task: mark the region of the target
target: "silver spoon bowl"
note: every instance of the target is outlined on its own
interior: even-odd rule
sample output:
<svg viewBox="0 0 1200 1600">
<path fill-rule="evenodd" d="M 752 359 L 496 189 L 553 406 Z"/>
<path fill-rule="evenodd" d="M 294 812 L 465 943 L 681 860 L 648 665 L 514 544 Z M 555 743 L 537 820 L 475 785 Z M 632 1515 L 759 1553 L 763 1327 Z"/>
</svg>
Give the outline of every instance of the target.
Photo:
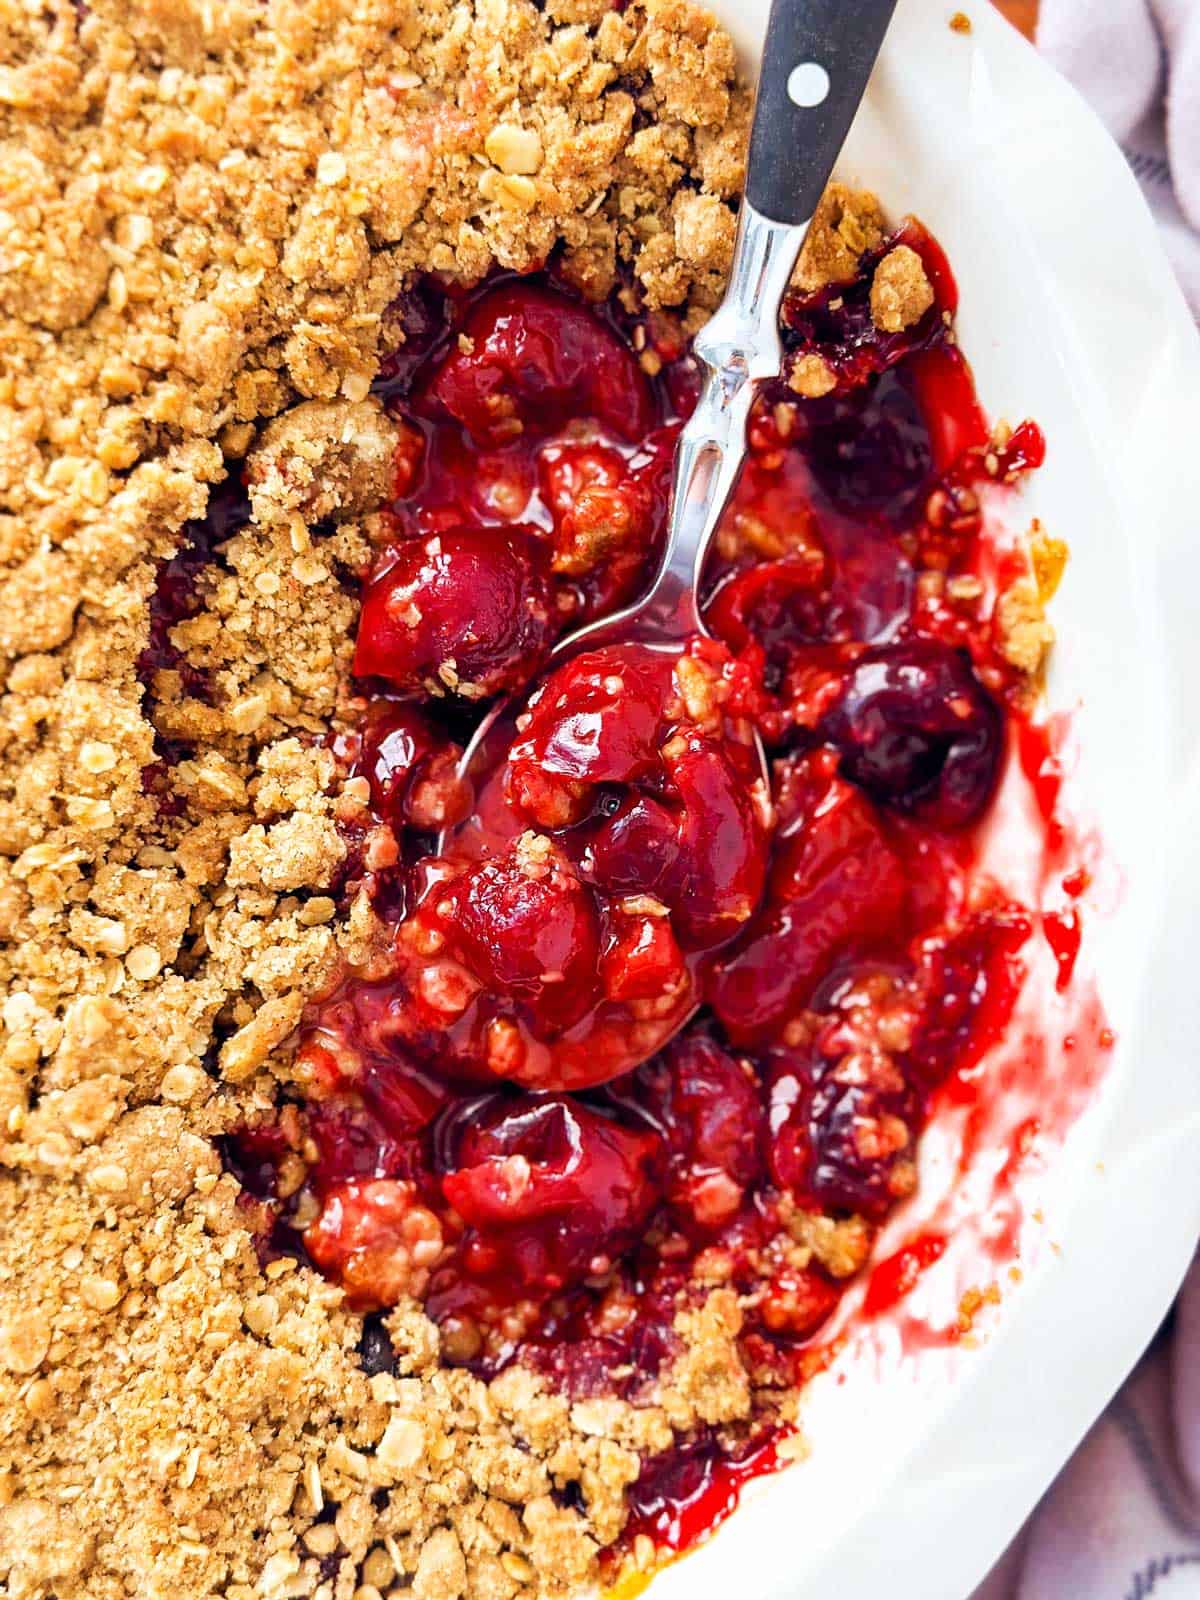
<svg viewBox="0 0 1200 1600">
<path fill-rule="evenodd" d="M 670 518 L 664 551 L 651 587 L 635 604 L 572 633 L 555 646 L 542 677 L 521 695 L 498 702 L 481 723 L 460 759 L 458 774 L 479 793 L 487 776 L 504 760 L 521 711 L 547 675 L 578 654 L 617 644 L 635 644 L 658 650 L 678 650 L 693 636 L 707 633 L 697 602 L 698 587 L 711 543 L 741 471 L 749 413 L 761 381 L 778 377 L 783 356 L 778 323 L 780 307 L 809 225 L 782 223 L 765 218 L 747 199 L 742 205 L 729 284 L 721 305 L 696 338 L 692 347 L 703 368 L 702 389 L 694 412 L 680 432 L 674 460 Z M 469 822 L 444 830 L 438 841 L 439 854 L 467 854 Z M 769 775 L 761 743 L 754 737 L 761 774 L 769 790 Z"/>
</svg>

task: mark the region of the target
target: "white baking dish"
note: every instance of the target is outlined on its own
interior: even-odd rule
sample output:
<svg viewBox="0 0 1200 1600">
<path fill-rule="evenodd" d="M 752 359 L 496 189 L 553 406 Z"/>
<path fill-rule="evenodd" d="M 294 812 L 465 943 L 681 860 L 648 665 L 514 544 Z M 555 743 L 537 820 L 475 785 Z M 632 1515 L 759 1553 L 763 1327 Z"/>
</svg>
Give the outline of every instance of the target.
<svg viewBox="0 0 1200 1600">
<path fill-rule="evenodd" d="M 916 211 L 945 246 L 961 288 L 960 336 L 990 415 L 1038 418 L 1050 440 L 1047 463 L 1007 511 L 1014 520 L 1037 515 L 1072 545 L 1072 562 L 1053 612 L 1060 636 L 1050 684 L 1050 705 L 1070 710 L 1078 760 L 1067 791 L 1074 812 L 1098 828 L 1108 866 L 1085 924 L 1083 964 L 1093 969 L 1118 1043 L 1086 1110 L 1026 1182 L 1019 1286 L 1002 1271 L 1003 1304 L 981 1321 L 979 1346 L 901 1356 L 887 1324 L 874 1324 L 811 1389 L 804 1414 L 811 1457 L 746 1491 L 741 1508 L 709 1543 L 655 1578 L 655 1600 L 780 1596 L 962 1600 L 989 1567 L 1133 1363 L 1171 1300 L 1200 1232 L 1200 982 L 1194 973 L 1200 869 L 1200 632 L 1195 623 L 1200 560 L 1200 341 L 1158 245 L 1151 219 L 1118 151 L 1081 101 L 982 0 L 968 0 L 970 33 L 950 29 L 951 3 L 903 0 L 839 174 L 875 189 L 893 214 Z M 717 0 L 715 9 L 752 65 L 769 0 Z M 955 1305 L 963 1267 L 948 1255 L 923 1276 L 914 1307 Z M 1048 1012 L 1034 1022 L 1049 1038 L 1048 1083 L 1061 1072 L 1063 1016 Z M 947 1159 L 935 1131 L 926 1152 L 926 1205 Z M 897 1243 L 913 1230 L 911 1213 L 889 1231 Z"/>
</svg>

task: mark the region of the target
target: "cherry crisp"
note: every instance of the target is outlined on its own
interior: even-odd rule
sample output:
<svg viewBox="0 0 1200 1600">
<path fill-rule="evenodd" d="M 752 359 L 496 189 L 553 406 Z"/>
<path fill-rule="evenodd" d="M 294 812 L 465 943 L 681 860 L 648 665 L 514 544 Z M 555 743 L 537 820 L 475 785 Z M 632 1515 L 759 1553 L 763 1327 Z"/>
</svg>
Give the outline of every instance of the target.
<svg viewBox="0 0 1200 1600">
<path fill-rule="evenodd" d="M 699 385 L 690 341 L 721 298 L 732 249 L 751 101 L 729 35 L 689 0 L 38 0 L 0 19 L 0 965 L 0 1590 L 12 1600 L 569 1600 L 694 1543 L 733 1506 L 741 1482 L 798 1454 L 802 1388 L 939 1247 L 897 1262 L 880 1230 L 907 1227 L 924 1127 L 948 1104 L 970 1114 L 1033 991 L 1031 927 L 1070 983 L 1086 869 L 1057 852 L 1054 912 L 1020 904 L 983 868 L 982 835 L 1024 776 L 1051 833 L 1057 780 L 1036 706 L 1063 546 L 1001 533 L 1045 447 L 1036 426 L 986 422 L 955 334 L 955 279 L 929 232 L 836 182 L 820 204 L 783 312 L 785 368 L 753 410 L 747 462 L 702 582 L 706 633 L 672 655 L 624 646 L 552 662 L 555 644 L 643 593 L 663 542 L 673 449 Z M 491 707 L 538 684 L 478 794 L 457 778 L 458 755 Z"/>
</svg>

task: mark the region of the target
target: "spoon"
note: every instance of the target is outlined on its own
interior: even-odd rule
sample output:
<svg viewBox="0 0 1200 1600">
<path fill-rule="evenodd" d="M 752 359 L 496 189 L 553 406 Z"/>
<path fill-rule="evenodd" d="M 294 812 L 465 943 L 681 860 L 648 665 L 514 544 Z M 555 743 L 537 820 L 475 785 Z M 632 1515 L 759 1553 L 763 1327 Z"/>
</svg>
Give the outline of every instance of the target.
<svg viewBox="0 0 1200 1600">
<path fill-rule="evenodd" d="M 458 775 L 480 791 L 480 781 L 502 761 L 511 741 L 516 716 L 547 676 L 579 653 L 619 643 L 669 649 L 707 632 L 699 611 L 697 589 L 710 545 L 743 464 L 748 416 L 760 384 L 782 370 L 779 311 L 813 215 L 862 98 L 897 0 L 773 0 L 765 41 L 750 139 L 746 180 L 728 285 L 721 304 L 692 343 L 704 373 L 698 404 L 679 436 L 674 460 L 670 519 L 665 549 L 651 587 L 637 602 L 558 641 L 540 678 L 517 696 L 498 702 L 476 731 L 459 762 Z M 447 854 L 471 822 L 444 830 L 438 841 L 438 854 Z M 770 790 L 765 754 L 756 738 L 758 764 Z"/>
</svg>

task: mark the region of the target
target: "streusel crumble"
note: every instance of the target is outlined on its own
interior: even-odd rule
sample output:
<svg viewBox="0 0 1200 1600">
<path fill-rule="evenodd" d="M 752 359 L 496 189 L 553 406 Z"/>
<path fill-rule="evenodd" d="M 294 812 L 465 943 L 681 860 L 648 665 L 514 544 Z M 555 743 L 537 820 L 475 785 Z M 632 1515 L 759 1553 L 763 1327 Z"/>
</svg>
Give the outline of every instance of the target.
<svg viewBox="0 0 1200 1600">
<path fill-rule="evenodd" d="M 384 1264 L 339 1233 L 319 1140 L 324 1089 L 313 1058 L 340 986 L 378 973 L 405 911 L 397 852 L 462 810 L 446 742 L 404 698 L 470 707 L 508 686 L 573 618 L 610 607 L 640 581 L 669 440 L 631 501 L 620 454 L 546 467 L 573 504 L 556 522 L 552 567 L 532 579 L 529 530 L 506 533 L 528 591 L 521 641 L 493 655 L 402 595 L 394 565 L 366 581 L 402 526 L 424 444 L 403 412 L 413 375 L 447 334 L 468 363 L 476 340 L 439 302 L 551 266 L 554 283 L 529 292 L 600 305 L 667 412 L 687 404 L 686 341 L 719 297 L 732 245 L 748 106 L 728 37 L 687 0 L 459 0 L 12 1 L 0 14 L 0 631 L 4 675 L 0 879 L 6 991 L 0 1059 L 0 1575 L 12 1600 L 242 1600 L 516 1599 L 582 1589 L 622 1536 L 644 1462 L 719 1440 L 734 1453 L 794 1417 L 796 1366 L 770 1354 L 817 1325 L 868 1252 L 877 1193 L 856 1204 L 787 1202 L 788 1254 L 767 1310 L 710 1260 L 664 1316 L 670 1341 L 649 1392 L 584 1391 L 548 1361 L 528 1360 L 548 1280 L 531 1289 L 514 1324 L 457 1299 L 442 1280 L 448 1228 L 483 1204 L 462 1186 L 456 1220 L 407 1196 Z M 959 562 L 981 525 L 970 476 L 948 471 L 965 447 L 992 479 L 1037 463 L 1022 433 L 933 442 L 938 486 L 901 517 L 914 608 L 943 643 L 914 642 L 902 666 L 948 695 L 991 743 L 948 804 L 974 816 L 993 782 L 989 695 L 1022 697 L 1051 640 L 1041 608 L 1063 565 L 1053 540 L 1004 576 L 994 618 L 985 584 Z M 832 186 L 798 269 L 786 391 L 758 419 L 752 476 L 779 471 L 803 405 L 829 406 L 942 335 L 949 318 L 935 247 L 914 223 L 891 236 L 875 198 Z M 855 722 L 874 657 L 851 650 L 847 697 L 834 707 L 796 667 L 778 609 L 817 602 L 820 541 L 785 489 L 774 521 L 748 499 L 724 527 L 710 620 L 730 651 L 759 650 L 756 719 L 779 742 L 821 727 L 863 790 L 903 810 Z M 903 983 L 879 973 L 838 997 L 838 1023 L 864 1057 L 891 1060 L 915 1027 Z M 776 808 L 831 780 L 848 828 L 865 850 L 886 850 L 857 790 L 802 758 L 784 763 Z M 525 880 L 572 872 L 544 793 L 515 859 Z M 678 683 L 688 737 L 720 724 L 730 684 L 698 668 Z M 715 1014 L 738 1049 L 758 1038 L 739 1001 L 737 948 L 713 984 Z M 885 1120 L 888 1201 L 911 1188 L 914 1111 Z M 661 899 L 630 891 L 619 908 L 648 949 L 666 918 Z M 758 1181 L 747 1173 L 706 1189 L 707 1225 Z M 925 458 L 895 464 L 878 506 L 931 477 Z M 819 1027 L 799 992 L 782 999 L 797 1050 Z M 975 627 L 990 631 L 986 690 L 960 658 Z M 800 1186 L 795 1139 L 772 1157 L 776 1187 Z M 379 583 L 404 646 L 366 624 Z M 403 767 L 363 765 L 385 735 L 407 750 Z M 746 920 L 766 880 L 759 860 L 740 906 L 713 916 Z M 828 482 L 853 470 L 853 428 L 830 457 Z M 573 1114 L 615 1127 L 625 1112 L 612 1100 Z M 484 552 L 459 528 L 460 560 L 495 560 L 495 533 Z M 381 676 L 405 692 L 371 699 L 361 685 Z M 665 1181 L 695 1197 L 682 1155 Z M 871 637 L 840 622 L 825 639 Z"/>
</svg>

